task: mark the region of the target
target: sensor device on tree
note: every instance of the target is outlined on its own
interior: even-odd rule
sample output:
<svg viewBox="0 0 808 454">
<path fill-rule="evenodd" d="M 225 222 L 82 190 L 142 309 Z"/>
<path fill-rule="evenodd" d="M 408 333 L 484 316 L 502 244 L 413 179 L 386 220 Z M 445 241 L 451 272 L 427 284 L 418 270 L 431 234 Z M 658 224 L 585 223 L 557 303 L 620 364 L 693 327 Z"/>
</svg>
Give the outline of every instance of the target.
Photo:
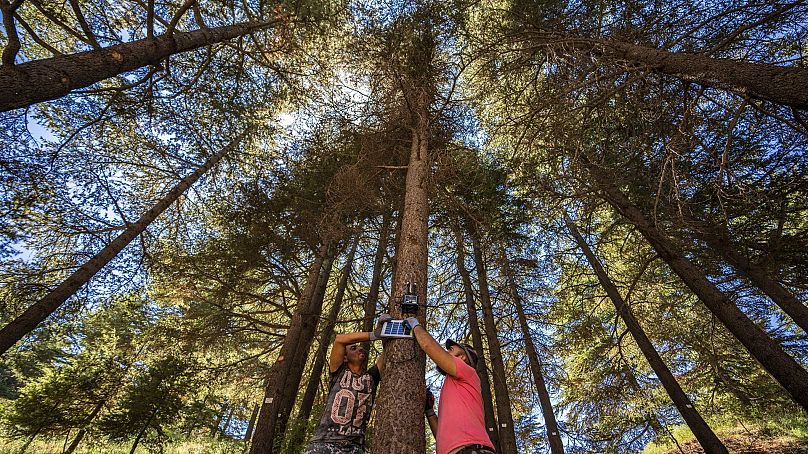
<svg viewBox="0 0 808 454">
<path fill-rule="evenodd" d="M 405 285 L 405 292 L 402 296 L 400 301 L 401 309 L 404 314 L 417 314 L 419 306 L 419 301 L 418 297 L 416 293 L 417 287 L 416 283 L 411 282 L 407 282 Z"/>
<path fill-rule="evenodd" d="M 414 338 L 409 326 L 405 324 L 403 319 L 395 319 L 384 323 L 379 337 L 384 338 Z M 405 292 L 399 301 L 401 308 L 402 314 L 417 314 L 419 307 L 419 299 L 416 293 L 417 285 L 411 282 L 405 282 Z"/>
</svg>

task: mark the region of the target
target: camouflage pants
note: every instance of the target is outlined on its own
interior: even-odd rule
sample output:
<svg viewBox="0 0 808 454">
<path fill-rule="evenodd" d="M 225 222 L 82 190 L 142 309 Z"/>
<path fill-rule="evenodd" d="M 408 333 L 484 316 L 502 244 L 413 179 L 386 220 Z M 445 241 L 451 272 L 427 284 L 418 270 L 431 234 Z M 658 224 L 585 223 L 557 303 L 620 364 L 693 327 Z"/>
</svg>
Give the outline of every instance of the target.
<svg viewBox="0 0 808 454">
<path fill-rule="evenodd" d="M 456 454 L 496 454 L 492 448 L 480 445 L 469 445 L 471 446 L 466 446 L 459 450 Z"/>
<path fill-rule="evenodd" d="M 355 444 L 349 443 L 323 442 L 311 441 L 302 453 L 304 454 L 364 454 L 364 450 L 362 446 Z"/>
</svg>

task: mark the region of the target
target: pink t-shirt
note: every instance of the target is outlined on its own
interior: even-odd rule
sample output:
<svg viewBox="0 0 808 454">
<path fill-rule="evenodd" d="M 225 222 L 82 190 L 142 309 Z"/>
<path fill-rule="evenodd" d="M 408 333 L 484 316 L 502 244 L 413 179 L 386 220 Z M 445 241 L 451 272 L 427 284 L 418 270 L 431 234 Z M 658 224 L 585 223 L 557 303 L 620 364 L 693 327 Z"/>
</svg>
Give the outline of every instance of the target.
<svg viewBox="0 0 808 454">
<path fill-rule="evenodd" d="M 481 393 L 481 382 L 475 370 L 458 357 L 454 357 L 456 368 L 457 377 L 453 377 L 447 374 L 440 395 L 438 411 L 438 424 L 436 440 L 437 448 L 437 454 L 446 454 L 459 447 L 471 444 L 480 444 L 494 448 L 485 430 L 483 403 Z"/>
</svg>

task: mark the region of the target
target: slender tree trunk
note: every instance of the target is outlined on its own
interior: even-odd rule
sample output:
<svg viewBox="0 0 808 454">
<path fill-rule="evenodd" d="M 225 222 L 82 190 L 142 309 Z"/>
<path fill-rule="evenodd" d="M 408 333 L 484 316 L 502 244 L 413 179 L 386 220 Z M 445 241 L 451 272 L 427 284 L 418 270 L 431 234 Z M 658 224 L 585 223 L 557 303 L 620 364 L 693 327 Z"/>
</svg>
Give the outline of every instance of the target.
<svg viewBox="0 0 808 454">
<path fill-rule="evenodd" d="M 473 286 L 470 274 L 465 263 L 465 244 L 461 229 L 457 225 L 453 229 L 456 241 L 456 264 L 463 283 L 464 298 L 467 310 L 469 328 L 471 332 L 472 342 L 475 351 L 480 352 L 477 368 L 477 372 L 480 377 L 485 421 L 488 434 L 497 452 L 501 451 L 499 445 L 499 432 L 494 409 L 487 364 L 485 358 L 483 341 L 474 300 Z"/>
<path fill-rule="evenodd" d="M 298 394 L 303 375 L 322 314 L 323 304 L 336 254 L 336 248 L 332 247 L 329 250 L 312 299 L 304 318 L 304 330 L 302 330 L 297 350 L 299 353 L 292 358 L 285 388 L 283 389 L 281 410 L 283 415 L 279 431 L 275 433 L 276 438 L 283 436 L 288 420 L 291 416 Z"/>
<path fill-rule="evenodd" d="M 232 418 L 234 410 L 234 406 L 230 406 L 222 428 L 218 431 L 218 437 L 216 438 L 219 438 L 227 436 L 227 431 L 230 425 Z"/>
<path fill-rule="evenodd" d="M 496 400 L 500 454 L 515 454 L 517 450 L 513 419 L 504 362 L 500 343 L 498 337 L 489 290 L 486 266 L 481 248 L 479 226 L 471 226 L 470 234 L 472 242 L 480 295 L 480 299 L 483 311 L 485 329 L 491 360 L 493 376 L 494 392 Z"/>
<path fill-rule="evenodd" d="M 776 305 L 788 315 L 803 331 L 808 332 L 808 306 L 798 300 L 795 295 L 774 279 L 770 277 L 765 269 L 753 263 L 745 254 L 741 253 L 738 245 L 732 242 L 730 233 L 723 227 L 709 227 L 704 223 L 700 223 L 695 229 L 696 235 L 703 239 L 710 247 L 714 251 L 722 257 L 738 272 L 772 299 Z"/>
<path fill-rule="evenodd" d="M 146 431 L 156 415 L 159 410 L 158 406 L 152 413 L 147 421 L 138 433 L 136 437 L 130 450 L 130 454 L 134 454 L 139 443 Z"/>
<path fill-rule="evenodd" d="M 529 45 L 543 47 L 554 47 L 563 46 L 567 49 L 571 48 L 596 56 L 618 61 L 625 61 L 634 65 L 634 70 L 644 70 L 669 75 L 706 86 L 728 90 L 742 95 L 790 106 L 800 109 L 808 109 L 808 69 L 794 66 L 786 67 L 709 57 L 701 54 L 674 52 L 613 40 L 585 38 L 540 30 L 526 31 L 524 35 Z"/>
<path fill-rule="evenodd" d="M 35 103 L 59 98 L 68 94 L 71 90 L 86 87 L 104 79 L 142 67 L 157 64 L 171 55 L 230 40 L 277 24 L 280 20 L 273 20 L 262 22 L 247 22 L 213 28 L 204 28 L 190 32 L 176 32 L 151 39 L 147 38 L 131 42 L 75 54 L 63 55 L 0 68 L 0 112 L 25 107 Z"/>
<path fill-rule="evenodd" d="M 300 341 L 304 331 L 313 329 L 310 318 L 307 313 L 315 294 L 329 254 L 329 244 L 323 244 L 317 254 L 309 269 L 305 285 L 282 346 L 276 361 L 270 369 L 266 381 L 265 395 L 260 408 L 250 452 L 254 454 L 273 453 L 273 442 L 277 434 L 282 434 L 287 421 L 288 413 L 284 413 L 283 399 L 295 354 L 304 356 L 309 352 L 300 350 Z"/>
<path fill-rule="evenodd" d="M 196 412 L 185 424 L 183 430 L 186 438 L 190 438 L 199 423 L 200 416 L 199 415 L 200 412 Z M 202 401 L 201 408 L 205 408 L 208 400 L 210 397 L 210 391 L 208 391 Z"/>
<path fill-rule="evenodd" d="M 665 431 L 664 426 L 654 411 L 648 408 L 645 408 L 640 410 L 646 423 L 650 426 L 656 435 L 659 436 L 665 432 L 672 440 L 676 441 L 672 434 Z M 620 375 L 628 383 L 631 390 L 634 393 L 641 396 L 643 395 L 643 389 L 636 377 L 636 375 L 633 370 L 625 364 L 619 368 Z M 619 338 L 614 339 L 616 348 L 619 348 L 620 342 Z"/>
<path fill-rule="evenodd" d="M 251 440 L 253 430 L 255 423 L 260 407 L 257 403 L 253 408 L 244 437 L 243 441 L 248 442 Z"/>
<path fill-rule="evenodd" d="M 612 180 L 593 164 L 583 161 L 603 193 L 605 199 L 637 228 L 658 254 L 682 280 L 685 284 L 744 346 L 750 353 L 802 408 L 808 410 L 808 372 L 783 350 L 781 346 L 751 320 L 694 265 L 687 259 L 682 250 L 645 218 L 644 214 L 614 185 Z"/>
<path fill-rule="evenodd" d="M 374 320 L 376 316 L 376 308 L 381 284 L 384 261 L 386 255 L 390 232 L 390 228 L 391 212 L 385 212 L 382 217 L 379 241 L 374 256 L 372 276 L 367 297 L 364 303 L 364 315 L 361 328 L 362 331 L 372 331 L 374 327 Z M 370 342 L 365 342 L 363 345 L 366 351 L 370 351 Z M 368 357 L 365 361 L 365 366 L 367 366 Z"/>
<path fill-rule="evenodd" d="M 35 431 L 26 441 L 22 447 L 20 449 L 19 454 L 24 454 L 28 447 L 33 441 L 35 438 L 41 431 L 43 427 L 40 425 Z"/>
<path fill-rule="evenodd" d="M 302 399 L 298 415 L 298 419 L 303 421 L 308 420 L 318 391 L 320 387 L 321 378 L 335 326 L 342 304 L 345 292 L 349 281 L 355 255 L 360 237 L 357 235 L 347 256 L 345 264 L 342 270 L 335 297 L 329 313 L 326 324 L 321 333 L 319 346 L 306 389 Z"/>
<path fill-rule="evenodd" d="M 223 404 L 221 410 L 222 411 L 217 412 L 215 421 L 209 428 L 210 437 L 215 439 L 219 431 L 219 428 L 221 424 L 222 418 L 223 420 L 225 409 L 226 411 L 227 406 Z"/>
<path fill-rule="evenodd" d="M 86 434 L 86 428 L 97 416 L 103 408 L 105 404 L 105 401 L 100 401 L 102 402 L 97 403 L 90 415 L 88 416 L 83 425 L 76 436 L 72 441 L 68 448 L 65 450 L 65 454 L 69 454 L 73 453 L 83 439 Z"/>
<path fill-rule="evenodd" d="M 200 167 L 181 181 L 150 209 L 140 217 L 137 222 L 129 225 L 119 236 L 83 265 L 73 272 L 65 281 L 7 325 L 0 330 L 0 356 L 18 341 L 42 322 L 89 280 L 135 238 L 141 233 L 164 211 L 173 203 L 193 184 L 212 167 L 228 152 L 237 147 L 243 135 L 211 157 Z"/>
<path fill-rule="evenodd" d="M 618 290 L 606 273 L 601 264 L 565 212 L 564 219 L 567 227 L 598 277 L 600 283 L 615 306 L 616 310 L 649 363 L 679 412 L 707 454 L 721 454 L 728 453 L 727 449 L 703 419 L 659 355 L 634 316 L 630 308 L 622 298 Z"/>
<path fill-rule="evenodd" d="M 550 396 L 542 372 L 542 364 L 532 338 L 530 328 L 525 314 L 523 302 L 518 290 L 513 272 L 510 266 L 503 248 L 500 252 L 500 257 L 503 273 L 507 281 L 508 289 L 517 311 L 519 324 L 524 338 L 526 351 L 545 422 L 549 445 L 553 454 L 564 454 L 563 445 L 560 434 L 557 421 L 553 412 Z"/>
<path fill-rule="evenodd" d="M 386 365 L 384 376 L 381 382 L 376 409 L 376 423 L 373 433 L 373 452 L 379 454 L 421 454 L 426 450 L 424 417 L 425 387 L 425 354 L 415 343 L 414 339 L 391 339 L 384 342 Z M 415 283 L 420 304 L 426 302 L 429 198 L 428 191 L 430 160 L 428 145 L 429 131 L 428 109 L 432 98 L 424 89 L 420 88 L 411 97 L 417 119 L 412 129 L 412 143 L 405 185 L 405 199 L 402 214 L 402 224 L 397 247 L 395 270 L 391 293 L 393 297 L 388 312 L 395 318 L 402 318 L 401 306 L 396 303 L 404 294 L 406 282 Z M 419 309 L 417 317 L 422 324 L 426 322 L 426 306 Z"/>
</svg>

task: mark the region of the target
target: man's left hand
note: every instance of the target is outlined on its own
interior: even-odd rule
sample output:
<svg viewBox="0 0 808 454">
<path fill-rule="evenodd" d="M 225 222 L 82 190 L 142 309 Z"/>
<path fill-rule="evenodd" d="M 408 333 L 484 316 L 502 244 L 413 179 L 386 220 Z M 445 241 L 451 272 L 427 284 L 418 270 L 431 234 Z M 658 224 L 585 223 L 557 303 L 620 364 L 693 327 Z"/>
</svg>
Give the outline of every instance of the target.
<svg viewBox="0 0 808 454">
<path fill-rule="evenodd" d="M 381 334 L 382 328 L 385 322 L 389 322 L 393 317 L 389 314 L 385 313 L 380 315 L 373 332 L 370 333 L 369 338 L 372 341 L 381 339 Z"/>
</svg>

